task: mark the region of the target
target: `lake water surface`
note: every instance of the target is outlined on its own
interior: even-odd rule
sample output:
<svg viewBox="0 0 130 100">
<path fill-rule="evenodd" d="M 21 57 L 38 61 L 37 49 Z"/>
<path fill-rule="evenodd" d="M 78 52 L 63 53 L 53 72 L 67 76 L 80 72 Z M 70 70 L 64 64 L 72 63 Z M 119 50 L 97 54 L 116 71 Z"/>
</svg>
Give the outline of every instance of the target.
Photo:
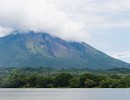
<svg viewBox="0 0 130 100">
<path fill-rule="evenodd" d="M 130 100 L 130 89 L 0 89 L 0 100 Z"/>
</svg>

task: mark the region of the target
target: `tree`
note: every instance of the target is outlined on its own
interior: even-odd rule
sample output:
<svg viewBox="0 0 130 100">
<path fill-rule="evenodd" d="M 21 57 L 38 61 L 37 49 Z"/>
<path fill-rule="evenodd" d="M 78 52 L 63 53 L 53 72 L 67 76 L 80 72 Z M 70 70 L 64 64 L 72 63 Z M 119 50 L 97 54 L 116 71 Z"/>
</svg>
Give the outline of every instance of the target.
<svg viewBox="0 0 130 100">
<path fill-rule="evenodd" d="M 41 75 L 38 79 L 37 83 L 37 87 L 40 88 L 51 88 L 55 85 L 53 84 L 54 82 L 53 78 L 49 77 L 45 76 L 47 77 L 43 77 Z"/>
<path fill-rule="evenodd" d="M 90 88 L 95 87 L 95 83 L 96 84 L 93 80 L 89 79 L 86 79 L 86 82 L 85 80 L 84 84 L 86 88 Z"/>
<path fill-rule="evenodd" d="M 33 74 L 27 77 L 27 87 L 36 87 L 38 80 L 38 76 L 35 74 Z"/>
<path fill-rule="evenodd" d="M 25 83 L 26 85 L 26 80 L 25 75 L 18 72 L 14 72 L 16 73 L 13 73 L 5 78 L 4 81 L 1 85 L 1 87 L 2 87 L 5 88 L 3 87 L 10 88 L 17 88 L 24 87 Z"/>
<path fill-rule="evenodd" d="M 110 77 L 114 79 L 121 79 L 121 77 L 120 76 L 116 74 L 112 74 Z"/>
<path fill-rule="evenodd" d="M 89 79 L 90 82 L 90 80 L 96 83 L 95 81 L 97 81 L 97 79 L 96 75 L 87 73 L 88 74 L 84 74 L 80 76 L 80 81 L 81 85 L 80 83 L 81 86 L 79 87 L 86 87 L 85 81 Z M 96 84 L 95 83 L 95 85 L 96 85 Z"/>
<path fill-rule="evenodd" d="M 80 88 L 80 79 L 76 77 L 75 77 L 71 79 L 69 85 L 71 88 Z"/>
<path fill-rule="evenodd" d="M 69 84 L 69 82 L 72 77 L 73 76 L 68 73 L 62 73 L 58 75 L 55 77 L 55 83 L 56 87 L 67 87 Z"/>
</svg>

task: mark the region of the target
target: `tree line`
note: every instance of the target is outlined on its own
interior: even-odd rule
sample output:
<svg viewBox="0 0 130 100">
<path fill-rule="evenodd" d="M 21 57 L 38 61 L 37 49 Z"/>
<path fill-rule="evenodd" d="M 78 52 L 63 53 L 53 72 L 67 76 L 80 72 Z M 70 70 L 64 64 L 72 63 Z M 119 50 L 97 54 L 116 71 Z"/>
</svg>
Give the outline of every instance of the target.
<svg viewBox="0 0 130 100">
<path fill-rule="evenodd" d="M 84 71 L 77 72 L 72 70 L 68 71 L 53 71 L 50 69 L 43 70 L 25 69 L 17 69 L 13 68 L 15 69 L 4 69 L 3 72 L 3 74 L 1 69 L 1 72 L 2 74 L 0 74 L 0 87 L 3 88 L 129 88 L 130 86 L 130 74 L 125 74 L 112 72 L 104 73 L 97 73 L 86 71 L 82 72 Z"/>
</svg>

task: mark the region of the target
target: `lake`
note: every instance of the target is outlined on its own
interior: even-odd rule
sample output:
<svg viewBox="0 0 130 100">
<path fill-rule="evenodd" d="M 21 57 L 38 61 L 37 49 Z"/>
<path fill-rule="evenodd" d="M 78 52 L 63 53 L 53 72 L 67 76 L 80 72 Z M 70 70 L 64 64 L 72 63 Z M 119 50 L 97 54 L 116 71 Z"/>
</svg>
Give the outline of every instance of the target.
<svg viewBox="0 0 130 100">
<path fill-rule="evenodd" d="M 130 100 L 130 89 L 0 89 L 0 100 Z"/>
</svg>

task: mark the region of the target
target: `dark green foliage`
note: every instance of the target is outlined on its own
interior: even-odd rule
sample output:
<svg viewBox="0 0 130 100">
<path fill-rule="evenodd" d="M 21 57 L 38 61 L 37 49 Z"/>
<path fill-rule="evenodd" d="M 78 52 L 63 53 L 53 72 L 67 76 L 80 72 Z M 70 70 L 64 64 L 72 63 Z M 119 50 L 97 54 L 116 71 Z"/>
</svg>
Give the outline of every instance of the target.
<svg viewBox="0 0 130 100">
<path fill-rule="evenodd" d="M 84 87 L 89 88 L 95 87 L 96 83 L 95 84 L 94 80 L 88 79 L 86 79 L 84 83 Z"/>
<path fill-rule="evenodd" d="M 75 77 L 71 79 L 69 85 L 70 87 L 75 88 L 80 88 L 80 81 L 79 77 Z"/>
<path fill-rule="evenodd" d="M 58 75 L 55 77 L 55 85 L 59 87 L 67 87 L 69 84 L 69 82 L 72 77 L 73 76 L 68 73 L 62 73 Z"/>
<path fill-rule="evenodd" d="M 38 76 L 35 74 L 31 74 L 33 75 L 29 75 L 27 78 L 27 87 L 35 87 L 37 84 L 38 80 Z"/>
<path fill-rule="evenodd" d="M 117 73 L 130 74 L 130 69 L 128 68 L 115 68 L 107 70 L 115 73 Z"/>
<path fill-rule="evenodd" d="M 96 75 L 92 74 L 88 74 L 90 73 L 81 75 L 80 79 L 81 87 L 95 87 L 98 83 L 98 77 Z"/>
<path fill-rule="evenodd" d="M 37 87 L 40 88 L 53 88 L 54 86 L 54 79 L 51 77 L 47 77 L 39 76 L 37 83 Z"/>
<path fill-rule="evenodd" d="M 109 79 L 110 80 L 105 80 L 101 81 L 100 86 L 100 88 L 114 88 L 118 87 L 118 85 L 116 81 L 117 80 L 113 80 Z"/>
<path fill-rule="evenodd" d="M 4 82 L 1 83 L 1 87 L 2 87 L 5 88 L 3 87 L 10 88 L 23 87 L 26 83 L 27 80 L 26 79 L 25 75 L 18 72 L 14 72 L 12 73 L 7 77 L 2 80 Z"/>
<path fill-rule="evenodd" d="M 121 79 L 121 77 L 119 75 L 115 74 L 109 76 L 112 78 L 115 79 Z"/>
<path fill-rule="evenodd" d="M 130 88 L 130 74 L 115 73 L 108 71 L 101 71 L 97 72 L 97 71 L 84 70 L 80 70 L 74 69 L 74 71 L 71 69 L 65 69 L 57 70 L 49 68 L 44 68 L 46 69 L 40 68 L 16 68 L 0 68 L 0 87 L 3 88 L 66 88 L 64 87 L 69 88 Z"/>
</svg>

